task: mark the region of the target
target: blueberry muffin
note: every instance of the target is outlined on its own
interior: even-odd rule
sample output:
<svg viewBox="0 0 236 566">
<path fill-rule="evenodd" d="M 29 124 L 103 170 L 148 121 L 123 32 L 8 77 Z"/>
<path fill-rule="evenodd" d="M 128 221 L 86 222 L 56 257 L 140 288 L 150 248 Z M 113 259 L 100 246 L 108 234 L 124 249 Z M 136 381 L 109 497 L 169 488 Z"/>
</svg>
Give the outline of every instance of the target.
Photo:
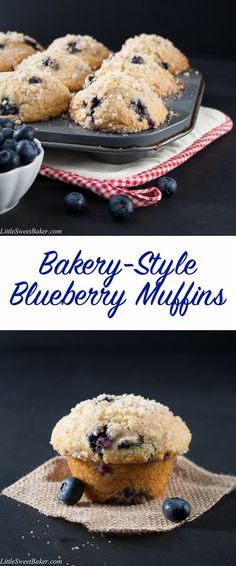
<svg viewBox="0 0 236 566">
<path fill-rule="evenodd" d="M 77 91 L 82 88 L 85 78 L 90 71 L 90 68 L 86 61 L 81 58 L 75 58 L 71 55 L 54 50 L 53 54 L 47 50 L 43 52 L 32 56 L 19 65 L 18 69 L 23 70 L 30 70 L 35 74 L 44 71 L 50 76 L 54 77 L 67 87 L 72 92 Z"/>
<path fill-rule="evenodd" d="M 35 73 L 33 69 L 30 71 L 19 71 L 3 73 L 0 74 L 0 115 L 9 118 L 17 123 L 38 121 L 45 120 L 59 116 L 68 109 L 71 97 L 69 90 L 59 81 L 53 77 L 41 72 Z"/>
<path fill-rule="evenodd" d="M 33 54 L 38 51 L 42 51 L 43 49 L 41 45 L 37 43 L 37 41 L 30 37 L 21 33 L 13 32 L 5 32 L 7 33 L 0 32 L 0 72 L 4 72 L 11 71 L 22 61 Z"/>
<path fill-rule="evenodd" d="M 122 48 L 121 52 L 124 53 L 136 55 L 136 53 L 147 54 L 171 73 L 176 75 L 187 70 L 189 66 L 188 60 L 184 54 L 174 46 L 172 42 L 160 36 L 152 34 L 141 34 L 140 36 L 136 36 L 132 38 L 127 39 Z"/>
<path fill-rule="evenodd" d="M 85 89 L 79 92 L 73 97 L 70 107 L 70 114 L 73 120 L 85 128 L 110 132 L 136 132 L 156 127 L 164 121 L 167 115 L 167 111 L 162 101 L 154 91 L 143 81 L 136 81 L 131 77 L 117 72 L 113 72 L 101 77 Z"/>
<path fill-rule="evenodd" d="M 87 35 L 77 35 L 69 34 L 64 37 L 56 39 L 50 45 L 48 50 L 51 54 L 55 51 L 60 51 L 64 54 L 69 54 L 74 56 L 74 58 L 79 57 L 83 59 L 89 66 L 91 70 L 95 70 L 99 68 L 104 60 L 109 56 L 110 52 L 104 45 L 93 38 Z"/>
<path fill-rule="evenodd" d="M 173 469 L 177 455 L 187 452 L 191 438 L 191 434 L 186 424 L 166 407 L 155 401 L 131 394 L 117 396 L 104 394 L 95 398 L 81 402 L 72 409 L 70 414 L 61 419 L 56 425 L 52 432 L 51 443 L 54 449 L 60 454 L 66 457 L 72 476 L 77 477 L 85 483 L 85 496 L 95 502 L 118 504 L 134 504 L 162 496 Z"/>
<path fill-rule="evenodd" d="M 116 71 L 120 73 L 124 73 L 136 80 L 144 80 L 149 87 L 161 96 L 166 96 L 178 92 L 178 85 L 173 76 L 165 69 L 160 66 L 150 55 L 137 53 L 136 55 L 118 53 L 105 60 L 99 70 L 98 69 L 94 75 L 89 74 L 85 81 L 85 87 L 89 86 L 96 79 L 110 72 Z"/>
</svg>

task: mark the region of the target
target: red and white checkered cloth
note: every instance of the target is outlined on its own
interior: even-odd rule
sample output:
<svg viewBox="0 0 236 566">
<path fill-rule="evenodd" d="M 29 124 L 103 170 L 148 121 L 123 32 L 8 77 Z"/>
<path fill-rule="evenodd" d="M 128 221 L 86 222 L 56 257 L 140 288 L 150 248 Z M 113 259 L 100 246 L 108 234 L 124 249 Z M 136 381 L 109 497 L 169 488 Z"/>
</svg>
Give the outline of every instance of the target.
<svg viewBox="0 0 236 566">
<path fill-rule="evenodd" d="M 157 186 L 146 188 L 142 188 L 143 185 L 162 176 L 182 164 L 213 141 L 229 132 L 233 126 L 232 120 L 226 115 L 222 113 L 222 122 L 218 125 L 205 133 L 186 148 L 181 151 L 177 151 L 177 153 L 165 161 L 148 169 L 123 178 L 98 179 L 80 175 L 78 173 L 49 166 L 42 166 L 40 173 L 47 177 L 73 185 L 85 188 L 95 193 L 105 199 L 109 199 L 113 196 L 119 194 L 125 194 L 131 199 L 135 207 L 142 207 L 156 204 L 160 201 L 162 196 L 160 191 Z M 135 187 L 141 187 L 136 190 Z"/>
</svg>

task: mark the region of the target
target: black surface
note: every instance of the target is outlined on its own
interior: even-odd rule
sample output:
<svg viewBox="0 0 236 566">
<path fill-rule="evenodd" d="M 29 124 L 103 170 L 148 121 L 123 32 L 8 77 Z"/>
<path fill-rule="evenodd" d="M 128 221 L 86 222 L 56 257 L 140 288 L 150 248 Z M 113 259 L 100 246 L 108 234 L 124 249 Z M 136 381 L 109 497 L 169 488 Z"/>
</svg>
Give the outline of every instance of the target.
<svg viewBox="0 0 236 566">
<path fill-rule="evenodd" d="M 87 196 L 87 209 L 84 215 L 72 217 L 65 213 L 63 200 L 65 192 L 73 190 L 72 186 L 39 177 L 16 209 L 0 217 L 0 233 L 4 233 L 4 229 L 18 229 L 18 231 L 42 228 L 48 235 L 51 230 L 63 234 L 95 235 L 99 234 L 130 235 L 142 234 L 159 235 L 189 235 L 231 235 L 235 234 L 236 216 L 236 190 L 235 129 L 228 134 L 216 141 L 171 173 L 178 182 L 178 192 L 173 199 L 164 200 L 156 207 L 138 209 L 126 223 L 118 224 L 110 218 L 106 202 L 89 192 L 81 189 Z M 192 64 L 202 72 L 206 85 L 206 89 L 203 101 L 203 105 L 214 107 L 227 113 L 235 120 L 236 114 L 235 100 L 236 80 L 236 66 L 234 62 L 216 62 L 205 60 L 194 60 Z"/>
<path fill-rule="evenodd" d="M 68 412 L 75 402 L 102 392 L 133 392 L 156 398 L 167 404 L 185 419 L 194 434 L 189 456 L 192 460 L 212 471 L 236 474 L 235 441 L 235 410 L 236 392 L 235 369 L 236 355 L 234 349 L 235 335 L 230 333 L 92 333 L 0 333 L 1 390 L 0 401 L 1 459 L 0 488 L 4 487 L 52 456 L 53 452 L 48 443 L 51 430 L 57 419 Z M 63 520 L 46 518 L 34 510 L 4 497 L 0 498 L 1 539 L 0 546 L 0 558 L 40 559 L 55 560 L 60 556 L 63 565 L 108 566 L 137 565 L 182 566 L 187 563 L 193 566 L 234 566 L 236 557 L 235 529 L 236 525 L 236 497 L 234 493 L 221 500 L 211 511 L 192 523 L 166 534 L 141 536 L 102 536 L 89 533 L 81 526 L 67 523 Z M 80 550 L 71 550 L 78 545 Z"/>
<path fill-rule="evenodd" d="M 144 32 L 149 33 L 156 33 L 165 37 L 169 37 L 181 48 L 191 54 L 198 55 L 205 54 L 216 57 L 233 57 L 235 53 L 235 31 L 233 13 L 233 3 L 227 0 L 223 4 L 214 0 L 198 0 L 197 4 L 194 0 L 167 0 L 160 2 L 149 0 L 144 3 L 133 0 L 121 0 L 114 2 L 107 0 L 93 0 L 89 2 L 70 0 L 40 0 L 40 9 L 32 10 L 32 0 L 12 0 L 8 3 L 4 3 L 4 7 L 1 11 L 1 30 L 19 30 L 34 36 L 46 46 L 56 37 L 70 33 L 90 34 L 105 42 L 113 49 L 119 49 L 122 43 L 127 37 Z"/>
</svg>

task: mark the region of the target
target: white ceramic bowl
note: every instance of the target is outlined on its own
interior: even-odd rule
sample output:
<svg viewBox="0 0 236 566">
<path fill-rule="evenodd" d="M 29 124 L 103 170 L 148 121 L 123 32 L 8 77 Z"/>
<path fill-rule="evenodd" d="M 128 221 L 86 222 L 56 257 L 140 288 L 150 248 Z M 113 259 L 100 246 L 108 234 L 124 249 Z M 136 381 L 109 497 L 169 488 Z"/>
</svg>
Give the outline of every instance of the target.
<svg viewBox="0 0 236 566">
<path fill-rule="evenodd" d="M 14 208 L 18 204 L 20 200 L 26 193 L 32 185 L 41 167 L 44 155 L 44 151 L 38 139 L 34 139 L 40 151 L 39 155 L 35 158 L 33 162 L 29 164 L 0 174 L 0 214 L 7 212 Z"/>
</svg>

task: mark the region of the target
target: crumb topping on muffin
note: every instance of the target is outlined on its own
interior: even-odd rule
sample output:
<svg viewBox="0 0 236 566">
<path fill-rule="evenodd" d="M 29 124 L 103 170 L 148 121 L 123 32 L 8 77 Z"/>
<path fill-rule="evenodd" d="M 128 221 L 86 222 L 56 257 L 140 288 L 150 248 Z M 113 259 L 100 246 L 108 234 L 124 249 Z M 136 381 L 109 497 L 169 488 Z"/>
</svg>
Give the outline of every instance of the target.
<svg viewBox="0 0 236 566">
<path fill-rule="evenodd" d="M 134 132 L 156 127 L 166 119 L 167 115 L 167 111 L 160 97 L 143 81 L 135 79 L 116 70 L 100 77 L 84 90 L 77 93 L 73 98 L 70 107 L 70 116 L 77 123 L 86 128 L 112 132 Z"/>
<path fill-rule="evenodd" d="M 139 463 L 164 459 L 187 452 L 191 438 L 191 434 L 187 426 L 180 417 L 173 415 L 169 408 L 155 401 L 131 394 L 126 394 L 118 396 L 103 394 L 95 398 L 81 402 L 72 409 L 69 415 L 65 416 L 57 423 L 52 432 L 51 443 L 53 447 L 59 454 L 89 461 L 102 461 L 106 463 Z"/>
</svg>

